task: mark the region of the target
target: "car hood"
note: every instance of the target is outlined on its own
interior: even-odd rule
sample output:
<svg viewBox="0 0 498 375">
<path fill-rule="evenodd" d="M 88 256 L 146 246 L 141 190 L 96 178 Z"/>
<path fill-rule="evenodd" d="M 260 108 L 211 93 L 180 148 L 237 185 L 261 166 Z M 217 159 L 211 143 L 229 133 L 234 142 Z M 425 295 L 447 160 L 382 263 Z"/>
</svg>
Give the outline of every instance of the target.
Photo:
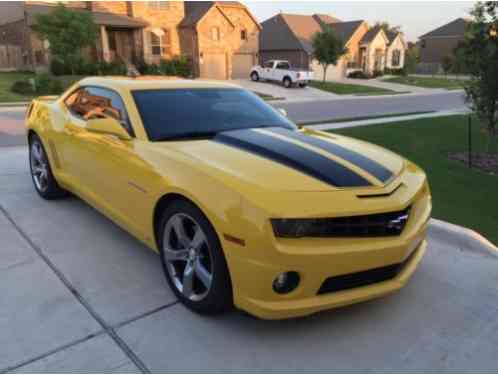
<svg viewBox="0 0 498 375">
<path fill-rule="evenodd" d="M 332 191 L 356 188 L 361 190 L 381 189 L 395 179 L 401 172 L 404 166 L 404 159 L 391 152 L 371 144 L 350 138 L 307 129 L 296 131 L 280 128 L 259 128 L 222 132 L 210 140 L 195 140 L 155 143 L 155 147 L 173 150 L 187 157 L 191 162 L 192 167 L 198 168 L 200 172 L 208 174 L 239 190 L 266 192 L 303 192 Z"/>
</svg>

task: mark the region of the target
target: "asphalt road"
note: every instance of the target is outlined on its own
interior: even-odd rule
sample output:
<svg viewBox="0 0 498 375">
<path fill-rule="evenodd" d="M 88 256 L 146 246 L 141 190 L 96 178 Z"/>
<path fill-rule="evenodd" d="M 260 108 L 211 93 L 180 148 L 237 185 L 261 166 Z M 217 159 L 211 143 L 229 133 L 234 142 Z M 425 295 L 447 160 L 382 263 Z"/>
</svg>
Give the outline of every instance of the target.
<svg viewBox="0 0 498 375">
<path fill-rule="evenodd" d="M 334 119 L 349 118 L 413 112 L 438 111 L 456 110 L 466 108 L 464 100 L 464 94 L 459 91 L 427 95 L 401 95 L 371 98 L 365 97 L 350 99 L 342 99 L 326 101 L 316 101 L 280 103 L 272 103 L 273 106 L 286 109 L 290 118 L 296 122 L 324 121 Z"/>
<path fill-rule="evenodd" d="M 460 109 L 465 108 L 462 92 L 447 92 L 449 93 L 426 95 L 402 95 L 385 97 L 369 98 L 341 99 L 326 101 L 315 101 L 280 103 L 271 103 L 273 106 L 286 109 L 291 119 L 296 122 L 320 121 L 343 118 L 349 118 L 398 113 L 429 111 L 440 111 Z M 25 144 L 23 121 L 25 108 L 0 108 L 0 146 L 12 146 Z"/>
<path fill-rule="evenodd" d="M 258 320 L 236 311 L 219 317 L 201 317 L 179 305 L 165 283 L 158 256 L 79 199 L 73 198 L 57 201 L 43 201 L 34 191 L 29 174 L 26 147 L 5 147 L 0 149 L 0 330 L 0 372 L 102 372 L 255 371 L 392 371 L 450 371 L 498 371 L 498 257 L 490 253 L 474 251 L 464 246 L 453 246 L 434 231 L 430 234 L 428 251 L 418 270 L 404 289 L 388 297 L 299 319 L 275 322 Z"/>
</svg>

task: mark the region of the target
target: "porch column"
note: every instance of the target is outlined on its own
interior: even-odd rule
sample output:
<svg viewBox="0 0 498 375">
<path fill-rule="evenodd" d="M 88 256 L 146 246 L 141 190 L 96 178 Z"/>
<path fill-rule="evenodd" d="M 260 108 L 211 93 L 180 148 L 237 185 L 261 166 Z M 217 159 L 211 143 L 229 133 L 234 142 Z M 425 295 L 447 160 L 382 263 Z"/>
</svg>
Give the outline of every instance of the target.
<svg viewBox="0 0 498 375">
<path fill-rule="evenodd" d="M 100 31 L 101 38 L 102 54 L 103 61 L 110 62 L 110 56 L 109 43 L 107 31 L 105 26 L 101 24 Z"/>
</svg>

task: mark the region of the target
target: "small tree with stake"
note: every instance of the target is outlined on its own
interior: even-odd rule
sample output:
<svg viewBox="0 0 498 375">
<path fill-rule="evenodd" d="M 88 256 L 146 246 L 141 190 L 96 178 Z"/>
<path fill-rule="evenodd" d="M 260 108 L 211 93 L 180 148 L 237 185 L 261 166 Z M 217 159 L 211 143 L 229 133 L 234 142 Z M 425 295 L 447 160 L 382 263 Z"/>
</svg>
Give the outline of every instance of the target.
<svg viewBox="0 0 498 375">
<path fill-rule="evenodd" d="M 448 73 L 449 73 L 453 66 L 453 59 L 451 56 L 447 55 L 446 55 L 444 56 L 443 57 L 441 63 L 443 71 L 446 77 Z"/>
<path fill-rule="evenodd" d="M 48 40 L 50 45 L 49 49 L 53 56 L 67 66 L 71 67 L 72 74 L 74 74 L 76 69 L 77 64 L 81 61 L 81 52 L 84 47 L 93 45 L 97 37 L 97 28 L 89 12 L 81 12 L 68 9 L 60 2 L 49 14 L 40 14 L 36 15 L 36 22 L 33 28 L 38 35 L 42 38 Z"/>
<path fill-rule="evenodd" d="M 485 125 L 486 132 L 489 136 L 488 149 L 492 139 L 498 134 L 496 129 L 498 120 L 496 114 L 498 110 L 498 20 L 497 16 L 498 6 L 498 2 L 489 2 L 481 3 L 477 3 L 472 11 L 473 20 L 469 24 L 465 36 L 465 41 L 462 48 L 464 52 L 466 67 L 471 77 L 469 81 L 465 84 L 466 98 L 472 110 L 475 112 L 481 123 Z"/>
<path fill-rule="evenodd" d="M 336 65 L 340 57 L 347 53 L 348 51 L 344 43 L 335 33 L 331 27 L 326 27 L 323 31 L 315 33 L 312 39 L 312 44 L 314 52 L 314 56 L 323 68 L 323 80 L 325 83 L 327 70 L 330 65 Z"/>
</svg>

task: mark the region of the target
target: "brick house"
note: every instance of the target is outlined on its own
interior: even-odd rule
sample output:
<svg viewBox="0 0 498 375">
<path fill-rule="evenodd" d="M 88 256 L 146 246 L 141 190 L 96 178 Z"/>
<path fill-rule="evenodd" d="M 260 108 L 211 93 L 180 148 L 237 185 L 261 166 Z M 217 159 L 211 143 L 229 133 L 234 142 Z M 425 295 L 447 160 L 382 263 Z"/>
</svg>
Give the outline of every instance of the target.
<svg viewBox="0 0 498 375">
<path fill-rule="evenodd" d="M 259 33 L 261 26 L 246 7 L 238 2 L 227 1 L 219 2 L 186 2 L 186 16 L 180 25 L 181 35 L 188 55 L 193 57 L 193 65 L 196 75 L 202 77 L 209 77 L 221 79 L 232 78 L 247 78 L 252 66 L 257 63 L 259 44 Z"/>
<path fill-rule="evenodd" d="M 99 29 L 99 34 L 94 47 L 88 49 L 85 53 L 90 59 L 109 61 L 121 60 L 130 65 L 137 59 L 143 59 L 148 63 L 157 63 L 162 59 L 167 59 L 184 54 L 192 61 L 194 74 L 198 77 L 224 79 L 237 75 L 249 74 L 248 60 L 253 61 L 257 58 L 259 25 L 246 7 L 237 2 L 218 3 L 214 2 L 150 1 L 70 1 L 65 3 L 67 7 L 80 12 L 90 12 Z M 50 59 L 47 42 L 41 41 L 31 28 L 35 22 L 36 14 L 47 14 L 53 10 L 54 3 L 27 1 L 5 1 L 0 3 L 0 46 L 7 45 L 11 47 L 11 51 L 16 50 L 17 57 L 13 67 L 17 69 L 43 70 L 48 68 Z M 2 65 L 2 51 L 0 47 L 0 68 L 9 68 Z"/>
<path fill-rule="evenodd" d="M 442 60 L 445 56 L 453 56 L 453 51 L 460 43 L 464 41 L 464 34 L 469 21 L 463 18 L 459 18 L 455 20 L 437 28 L 419 37 L 420 55 L 420 61 L 418 69 L 433 73 L 438 72 L 441 66 Z"/>
<path fill-rule="evenodd" d="M 280 13 L 261 23 L 263 28 L 260 34 L 260 62 L 272 59 L 282 59 L 289 60 L 293 66 L 313 70 L 316 78 L 323 77 L 323 69 L 313 55 L 312 38 L 315 33 L 321 31 L 326 27 L 332 28 L 348 49 L 348 53 L 341 57 L 335 66 L 329 66 L 325 80 L 340 80 L 353 70 L 361 70 L 368 74 L 372 74 L 375 70 L 383 70 L 387 67 L 403 68 L 406 45 L 402 33 L 386 33 L 379 27 L 370 28 L 366 21 L 360 20 L 344 22 L 332 16 L 316 14 L 311 16 Z"/>
</svg>

